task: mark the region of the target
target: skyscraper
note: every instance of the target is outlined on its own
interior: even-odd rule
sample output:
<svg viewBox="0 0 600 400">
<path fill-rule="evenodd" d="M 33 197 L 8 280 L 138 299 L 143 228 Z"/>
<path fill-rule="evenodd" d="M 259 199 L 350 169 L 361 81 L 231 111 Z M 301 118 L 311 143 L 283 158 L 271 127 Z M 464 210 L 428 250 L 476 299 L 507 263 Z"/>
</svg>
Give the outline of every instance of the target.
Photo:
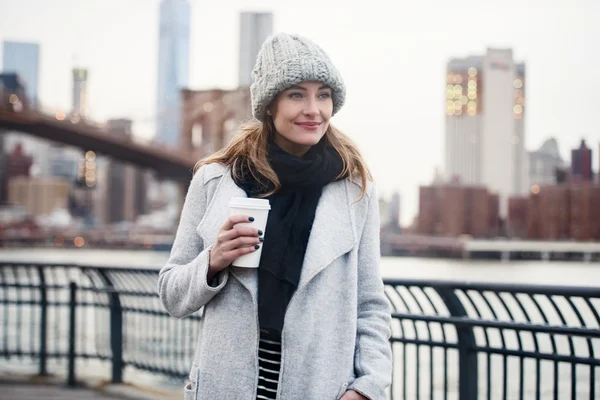
<svg viewBox="0 0 600 400">
<path fill-rule="evenodd" d="M 462 183 L 484 185 L 492 192 L 500 194 L 500 212 L 502 216 L 507 216 L 507 199 L 512 195 L 520 195 L 528 192 L 528 180 L 526 160 L 524 124 L 525 108 L 525 64 L 514 62 L 511 49 L 488 49 L 484 56 L 472 56 L 467 58 L 450 60 L 447 66 L 446 99 L 446 137 L 445 160 L 446 175 L 452 178 L 458 178 Z"/>
<path fill-rule="evenodd" d="M 555 138 L 552 138 L 545 141 L 539 149 L 535 151 L 529 152 L 529 182 L 533 185 L 543 186 L 542 185 L 556 184 L 556 172 L 564 167 L 564 163 L 560 155 L 558 144 Z"/>
<path fill-rule="evenodd" d="M 65 178 L 70 183 L 76 182 L 78 167 L 84 157 L 85 152 L 70 146 L 64 146 L 53 142 L 50 158 L 50 170 L 52 175 Z M 89 116 L 88 98 L 88 70 L 83 68 L 73 68 L 72 73 L 72 97 L 71 120 L 76 121 L 80 118 L 84 118 Z"/>
<path fill-rule="evenodd" d="M 581 141 L 580 148 L 571 150 L 571 176 L 573 181 L 586 182 L 593 182 L 592 161 L 592 150 L 588 148 L 583 138 Z"/>
<path fill-rule="evenodd" d="M 252 80 L 251 75 L 252 70 L 256 61 L 257 56 L 264 41 L 272 34 L 273 28 L 273 17 L 272 13 L 242 12 L 240 15 L 240 30 L 239 53 L 239 86 L 250 86 Z"/>
<path fill-rule="evenodd" d="M 3 46 L 3 72 L 13 73 L 17 73 L 24 82 L 26 95 L 29 101 L 33 105 L 37 104 L 38 99 L 39 75 L 39 59 L 40 49 L 37 43 L 18 42 L 10 41 L 4 41 Z"/>
<path fill-rule="evenodd" d="M 39 85 L 39 76 L 40 48 L 38 44 L 33 43 L 10 41 L 3 41 L 3 62 L 2 71 L 6 73 L 16 73 L 24 84 L 25 88 L 25 94 L 29 102 L 29 106 L 33 108 L 39 105 L 39 95 L 38 91 Z M 48 141 L 36 138 L 20 133 L 5 134 L 3 147 L 0 151 L 7 152 L 12 148 L 19 143 L 23 146 L 25 152 L 32 156 L 34 164 L 32 171 L 34 175 L 47 176 L 50 169 L 49 151 L 50 145 Z"/>
<path fill-rule="evenodd" d="M 88 95 L 87 91 L 88 79 L 88 73 L 87 69 L 79 68 L 74 68 L 72 72 L 73 80 L 73 95 L 72 99 L 73 103 L 72 108 L 72 114 L 83 117 L 88 117 L 88 104 L 87 99 Z"/>
<path fill-rule="evenodd" d="M 187 0 L 162 0 L 160 6 L 159 50 L 157 100 L 156 140 L 167 145 L 177 146 L 179 142 L 181 119 L 181 108 L 180 89 L 188 86 L 189 64 L 190 30 L 190 7 Z"/>
</svg>

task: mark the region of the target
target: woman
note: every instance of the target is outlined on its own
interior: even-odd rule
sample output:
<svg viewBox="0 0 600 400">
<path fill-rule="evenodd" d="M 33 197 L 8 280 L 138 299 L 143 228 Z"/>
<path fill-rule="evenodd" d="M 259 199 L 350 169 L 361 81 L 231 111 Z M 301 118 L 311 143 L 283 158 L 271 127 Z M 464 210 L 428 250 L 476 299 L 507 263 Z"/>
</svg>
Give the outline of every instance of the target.
<svg viewBox="0 0 600 400">
<path fill-rule="evenodd" d="M 379 270 L 379 224 L 378 201 L 369 173 L 357 149 L 349 139 L 330 125 L 330 119 L 344 104 L 345 88 L 340 75 L 321 48 L 298 35 L 278 34 L 268 39 L 262 46 L 252 76 L 251 97 L 255 121 L 245 126 L 226 148 L 200 162 L 187 194 L 171 255 L 159 278 L 160 297 L 167 311 L 175 317 L 183 318 L 203 308 L 202 324 L 190 377 L 185 393 L 185 399 L 309 399 L 378 400 L 386 398 L 385 389 L 391 383 L 390 311 Z M 252 215 L 229 216 L 228 204 L 231 197 L 268 198 L 271 206 L 265 233 L 235 224 L 251 221 Z M 258 270 L 230 265 L 238 257 L 256 250 L 264 245 Z"/>
</svg>

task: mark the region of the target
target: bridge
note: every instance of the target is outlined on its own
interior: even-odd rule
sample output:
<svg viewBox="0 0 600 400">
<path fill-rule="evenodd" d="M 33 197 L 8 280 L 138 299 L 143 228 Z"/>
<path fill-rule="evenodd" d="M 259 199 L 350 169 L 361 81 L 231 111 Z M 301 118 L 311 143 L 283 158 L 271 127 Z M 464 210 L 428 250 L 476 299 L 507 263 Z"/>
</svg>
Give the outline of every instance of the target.
<svg viewBox="0 0 600 400">
<path fill-rule="evenodd" d="M 17 131 L 41 138 L 76 147 L 85 151 L 90 150 L 111 157 L 111 158 L 155 171 L 158 178 L 188 183 L 192 176 L 193 167 L 198 160 L 198 156 L 195 152 L 178 149 L 171 149 L 159 144 L 137 140 L 79 118 L 70 120 L 61 115 L 48 115 L 36 109 L 27 109 L 20 111 L 14 111 L 0 104 L 0 131 Z"/>
</svg>

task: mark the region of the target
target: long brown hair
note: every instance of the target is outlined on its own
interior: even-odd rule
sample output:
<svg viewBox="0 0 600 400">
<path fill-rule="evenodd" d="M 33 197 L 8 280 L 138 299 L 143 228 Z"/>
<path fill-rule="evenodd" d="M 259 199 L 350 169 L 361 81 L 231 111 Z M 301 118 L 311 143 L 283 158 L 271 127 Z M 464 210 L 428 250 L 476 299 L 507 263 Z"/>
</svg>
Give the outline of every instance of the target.
<svg viewBox="0 0 600 400">
<path fill-rule="evenodd" d="M 254 120 L 241 125 L 240 130 L 232 139 L 226 147 L 197 162 L 194 168 L 194 173 L 204 165 L 212 163 L 220 163 L 231 168 L 234 179 L 242 180 L 241 171 L 249 171 L 256 181 L 266 184 L 265 179 L 275 187 L 272 191 L 263 195 L 266 197 L 278 191 L 281 186 L 276 174 L 269 164 L 267 157 L 267 146 L 269 136 L 274 134 L 275 129 L 271 118 L 267 118 L 264 122 Z M 360 179 L 362 188 L 360 199 L 366 194 L 367 180 L 372 180 L 372 176 L 356 144 L 346 135 L 330 124 L 325 134 L 329 144 L 337 151 L 343 162 L 343 169 L 338 177 L 349 177 L 355 179 Z"/>
</svg>

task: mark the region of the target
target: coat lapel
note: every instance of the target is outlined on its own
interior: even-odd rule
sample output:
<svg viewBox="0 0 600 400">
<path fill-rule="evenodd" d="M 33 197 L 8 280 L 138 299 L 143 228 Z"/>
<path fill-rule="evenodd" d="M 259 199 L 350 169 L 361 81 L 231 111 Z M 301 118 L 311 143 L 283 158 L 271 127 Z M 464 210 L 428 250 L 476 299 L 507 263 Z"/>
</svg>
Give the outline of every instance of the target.
<svg viewBox="0 0 600 400">
<path fill-rule="evenodd" d="M 351 250 L 356 242 L 353 217 L 350 208 L 350 204 L 347 189 L 347 179 L 329 184 L 324 188 L 317 207 L 315 218 L 309 239 L 303 265 L 298 289 L 307 284 L 313 277 L 337 258 Z"/>
<path fill-rule="evenodd" d="M 346 180 L 330 183 L 324 188 L 316 210 L 315 218 L 309 239 L 301 273 L 299 288 L 308 283 L 314 276 L 337 258 L 351 250 L 356 242 L 353 217 L 351 212 Z M 197 229 L 206 246 L 215 244 L 219 230 L 229 215 L 229 200 L 234 197 L 247 197 L 245 191 L 238 187 L 229 173 L 225 171 L 204 216 Z M 258 283 L 256 269 L 252 269 L 232 266 L 229 271 L 249 290 L 253 298 L 257 298 Z M 269 233 L 265 231 L 265 240 L 268 240 Z"/>
</svg>

